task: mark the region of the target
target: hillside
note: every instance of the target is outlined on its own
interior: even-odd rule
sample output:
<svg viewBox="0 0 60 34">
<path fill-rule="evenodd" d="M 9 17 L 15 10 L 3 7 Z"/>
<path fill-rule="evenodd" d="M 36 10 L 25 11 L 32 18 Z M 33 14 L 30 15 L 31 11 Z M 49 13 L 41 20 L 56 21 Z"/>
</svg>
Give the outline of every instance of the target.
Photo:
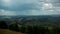
<svg viewBox="0 0 60 34">
<path fill-rule="evenodd" d="M 23 34 L 18 32 L 17 32 L 9 30 L 10 29 L 0 29 L 0 34 Z"/>
</svg>

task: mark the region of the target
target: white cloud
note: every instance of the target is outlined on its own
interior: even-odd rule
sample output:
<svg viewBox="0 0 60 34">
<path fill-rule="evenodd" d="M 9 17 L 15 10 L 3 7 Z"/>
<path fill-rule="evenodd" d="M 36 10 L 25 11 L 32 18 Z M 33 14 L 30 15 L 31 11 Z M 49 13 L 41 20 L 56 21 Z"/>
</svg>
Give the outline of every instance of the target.
<svg viewBox="0 0 60 34">
<path fill-rule="evenodd" d="M 0 15 L 16 15 L 15 12 L 11 11 L 7 11 L 7 10 L 0 9 Z"/>
<path fill-rule="evenodd" d="M 12 1 L 10 0 L 1 0 L 6 3 L 10 3 Z"/>
</svg>

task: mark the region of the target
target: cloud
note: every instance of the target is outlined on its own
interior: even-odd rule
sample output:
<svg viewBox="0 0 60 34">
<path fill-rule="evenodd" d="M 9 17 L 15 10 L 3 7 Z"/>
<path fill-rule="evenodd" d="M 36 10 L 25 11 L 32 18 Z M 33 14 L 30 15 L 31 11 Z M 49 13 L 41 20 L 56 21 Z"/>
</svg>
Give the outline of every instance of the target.
<svg viewBox="0 0 60 34">
<path fill-rule="evenodd" d="M 6 10 L 0 9 L 0 15 L 16 15 L 15 12 L 8 11 Z"/>
<path fill-rule="evenodd" d="M 56 14 L 60 14 L 60 0 L 0 0 L 0 15 L 49 15 Z"/>
<path fill-rule="evenodd" d="M 5 0 L 1 0 L 1 6 L 0 10 L 2 8 L 3 9 L 10 10 L 15 11 L 19 11 L 24 10 L 22 11 L 26 10 L 37 9 L 39 8 L 35 6 L 38 6 L 35 4 L 39 1 L 35 0 L 31 1 L 33 0 L 24 0 L 26 1 L 22 0 L 7 0 L 9 1 Z M 6 9 L 6 8 L 7 8 L 8 9 Z"/>
</svg>

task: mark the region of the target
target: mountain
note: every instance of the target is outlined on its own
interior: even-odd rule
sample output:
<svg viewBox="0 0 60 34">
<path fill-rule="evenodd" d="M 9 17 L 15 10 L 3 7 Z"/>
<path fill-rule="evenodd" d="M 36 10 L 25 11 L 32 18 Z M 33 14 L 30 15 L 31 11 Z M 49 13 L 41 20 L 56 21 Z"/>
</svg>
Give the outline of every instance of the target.
<svg viewBox="0 0 60 34">
<path fill-rule="evenodd" d="M 2 20 L 6 21 L 7 24 L 12 24 L 16 23 L 22 25 L 33 25 L 31 26 L 35 25 L 39 25 L 48 26 L 52 26 L 50 25 L 55 26 L 60 26 L 60 15 L 46 15 L 34 16 L 30 15 L 32 16 L 24 16 L 19 15 L 15 16 L 0 16 L 0 20 Z"/>
</svg>

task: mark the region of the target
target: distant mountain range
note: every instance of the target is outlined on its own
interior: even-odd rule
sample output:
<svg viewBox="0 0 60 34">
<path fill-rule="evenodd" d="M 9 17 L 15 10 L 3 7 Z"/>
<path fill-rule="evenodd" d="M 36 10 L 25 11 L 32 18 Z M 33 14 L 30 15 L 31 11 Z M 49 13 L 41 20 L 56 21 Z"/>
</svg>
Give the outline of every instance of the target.
<svg viewBox="0 0 60 34">
<path fill-rule="evenodd" d="M 33 25 L 31 26 L 35 25 L 39 25 L 48 26 L 52 26 L 50 25 L 55 26 L 60 26 L 60 15 L 46 15 L 34 16 L 23 16 L 19 15 L 17 16 L 0 16 L 0 20 L 3 20 L 7 22 L 8 24 L 15 23 L 17 22 L 18 24 L 25 25 Z"/>
</svg>

